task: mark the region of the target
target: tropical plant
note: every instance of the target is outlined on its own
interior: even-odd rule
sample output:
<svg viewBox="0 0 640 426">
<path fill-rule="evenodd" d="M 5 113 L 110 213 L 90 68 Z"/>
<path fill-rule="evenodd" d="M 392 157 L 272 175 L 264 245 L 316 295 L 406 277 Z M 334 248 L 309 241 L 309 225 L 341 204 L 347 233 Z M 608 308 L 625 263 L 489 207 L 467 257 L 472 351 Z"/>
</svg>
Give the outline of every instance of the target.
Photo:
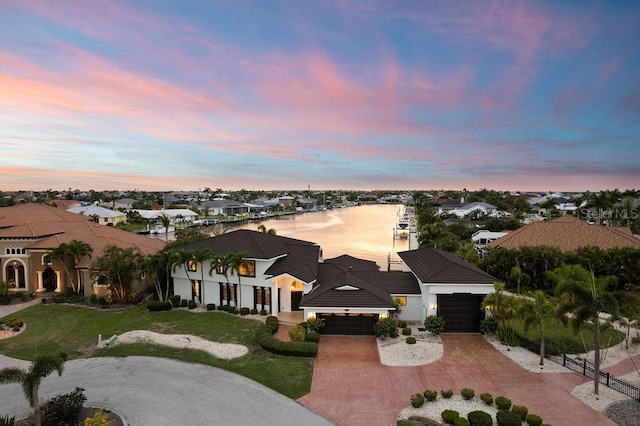
<svg viewBox="0 0 640 426">
<path fill-rule="evenodd" d="M 496 282 L 494 285 L 494 292 L 485 296 L 481 305 L 483 309 L 490 309 L 491 315 L 496 317 L 500 324 L 500 331 L 503 339 L 507 338 L 510 333 L 510 328 L 507 321 L 515 315 L 515 298 L 504 294 L 504 283 Z"/>
<path fill-rule="evenodd" d="M 204 300 L 204 263 L 209 260 L 213 264 L 216 257 L 210 249 L 198 249 L 193 251 L 192 261 L 196 262 L 196 264 L 199 264 L 200 274 L 201 275 L 199 292 L 198 296 L 200 303 Z"/>
<path fill-rule="evenodd" d="M 617 317 L 618 311 L 618 304 L 613 295 L 606 291 L 607 278 L 596 278 L 593 271 L 588 271 L 578 265 L 565 265 L 549 273 L 558 284 L 557 290 L 558 294 L 567 293 L 571 296 L 564 299 L 558 308 L 558 313 L 564 322 L 568 321 L 566 313 L 572 313 L 571 322 L 576 331 L 590 321 L 594 327 L 594 345 L 595 349 L 594 360 L 594 393 L 599 394 L 600 360 L 600 326 L 599 315 L 606 312 L 613 317 Z"/>
<path fill-rule="evenodd" d="M 235 305 L 239 308 L 242 308 L 241 283 L 241 279 L 242 271 L 249 267 L 249 262 L 246 258 L 247 254 L 246 252 L 239 252 L 230 254 L 228 261 L 229 266 L 232 273 L 236 273 L 238 277 L 238 299 Z"/>
<path fill-rule="evenodd" d="M 472 264 L 478 266 L 480 259 L 477 250 L 472 242 L 465 242 L 460 244 L 455 252 L 457 256 Z"/>
<path fill-rule="evenodd" d="M 17 367 L 8 367 L 0 370 L 0 383 L 4 384 L 9 383 L 21 383 L 24 394 L 29 404 L 34 410 L 34 415 L 33 419 L 34 425 L 41 426 L 41 416 L 38 392 L 42 379 L 57 371 L 60 377 L 64 368 L 64 364 L 67 355 L 61 354 L 57 356 L 40 355 L 35 358 L 28 370 L 24 370 Z"/>
<path fill-rule="evenodd" d="M 509 273 L 509 277 L 511 280 L 516 282 L 517 294 L 520 295 L 521 293 L 521 282 L 525 275 L 519 265 L 514 265 L 516 266 L 512 267 Z"/>
<path fill-rule="evenodd" d="M 61 264 L 65 270 L 66 276 L 70 278 L 72 287 L 75 292 L 80 292 L 80 285 L 79 270 L 74 274 L 72 272 L 85 256 L 91 257 L 93 250 L 91 246 L 85 242 L 73 239 L 68 243 L 62 243 L 56 248 L 49 250 L 45 258 L 45 262 L 57 263 Z M 77 277 L 77 287 L 74 279 L 74 275 Z"/>
<path fill-rule="evenodd" d="M 143 257 L 134 247 L 125 248 L 121 248 L 114 245 L 110 245 L 105 248 L 102 255 L 93 262 L 92 267 L 92 274 L 97 281 L 104 280 L 108 287 L 110 297 L 120 302 L 124 302 L 134 295 L 133 287 L 133 283 L 137 276 L 139 276 L 138 270 Z"/>
<path fill-rule="evenodd" d="M 276 235 L 277 231 L 275 229 L 271 228 L 267 229 L 264 224 L 262 224 L 258 226 L 258 231 L 260 231 L 260 232 L 272 235 Z"/>
<path fill-rule="evenodd" d="M 165 231 L 165 242 L 168 242 L 168 237 L 169 227 L 171 223 L 171 218 L 165 213 L 161 213 L 158 217 Z"/>
<path fill-rule="evenodd" d="M 540 365 L 544 365 L 545 345 L 545 323 L 549 320 L 555 317 L 556 313 L 555 308 L 551 302 L 547 298 L 544 292 L 538 290 L 524 299 L 520 307 L 519 313 L 523 319 L 524 332 L 527 333 L 531 325 L 538 327 L 540 335 Z"/>
</svg>

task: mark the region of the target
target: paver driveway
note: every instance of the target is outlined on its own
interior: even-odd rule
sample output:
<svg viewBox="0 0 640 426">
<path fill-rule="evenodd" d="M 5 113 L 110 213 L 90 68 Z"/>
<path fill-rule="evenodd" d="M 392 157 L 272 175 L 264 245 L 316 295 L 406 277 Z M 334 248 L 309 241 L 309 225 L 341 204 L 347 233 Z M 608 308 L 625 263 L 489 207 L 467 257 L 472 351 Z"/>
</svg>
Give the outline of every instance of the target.
<svg viewBox="0 0 640 426">
<path fill-rule="evenodd" d="M 519 405 L 526 405 L 531 413 L 536 413 L 542 416 L 545 422 L 556 426 L 567 425 L 616 425 L 599 412 L 590 408 L 571 395 L 571 390 L 576 386 L 585 382 L 584 377 L 571 373 L 533 373 L 525 370 L 491 346 L 480 334 L 444 334 L 442 338 L 444 346 L 444 355 L 440 360 L 424 366 L 414 367 L 388 367 L 380 364 L 375 337 L 361 337 L 322 336 L 312 382 L 311 392 L 298 400 L 304 405 L 340 425 L 395 425 L 397 414 L 408 405 L 411 394 L 429 389 L 453 389 L 457 394 L 461 388 L 470 387 L 478 393 L 489 392 L 495 396 L 504 395 Z"/>
</svg>

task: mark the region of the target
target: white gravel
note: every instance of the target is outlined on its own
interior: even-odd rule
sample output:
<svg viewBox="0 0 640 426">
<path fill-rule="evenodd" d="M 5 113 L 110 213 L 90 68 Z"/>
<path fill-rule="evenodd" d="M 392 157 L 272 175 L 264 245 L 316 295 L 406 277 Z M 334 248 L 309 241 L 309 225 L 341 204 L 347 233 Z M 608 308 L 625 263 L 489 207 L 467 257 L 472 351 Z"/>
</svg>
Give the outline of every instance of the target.
<svg viewBox="0 0 640 426">
<path fill-rule="evenodd" d="M 442 357 L 444 349 L 440 336 L 429 333 L 424 333 L 420 334 L 413 334 L 417 341 L 415 344 L 406 344 L 407 335 L 394 338 L 377 339 L 378 349 L 381 364 L 389 366 L 415 366 L 428 364 L 437 360 Z"/>
<path fill-rule="evenodd" d="M 443 399 L 439 392 L 437 400 L 430 402 L 425 402 L 422 408 L 415 408 L 409 406 L 400 412 L 399 419 L 406 419 L 413 416 L 427 417 L 442 422 L 441 412 L 448 409 L 457 411 L 461 417 L 466 417 L 470 412 L 478 410 L 486 412 L 493 416 L 494 424 L 498 423 L 496 417 L 497 409 L 495 404 L 488 406 L 477 397 L 475 397 L 471 400 L 467 401 L 462 396 L 454 395 L 448 399 Z"/>
<path fill-rule="evenodd" d="M 238 344 L 220 343 L 209 341 L 197 336 L 185 334 L 164 334 L 143 330 L 134 330 L 122 334 L 118 336 L 114 344 L 125 343 L 148 343 L 177 348 L 181 348 L 201 350 L 210 354 L 215 357 L 223 359 L 232 359 L 242 357 L 248 353 L 248 348 Z"/>
</svg>

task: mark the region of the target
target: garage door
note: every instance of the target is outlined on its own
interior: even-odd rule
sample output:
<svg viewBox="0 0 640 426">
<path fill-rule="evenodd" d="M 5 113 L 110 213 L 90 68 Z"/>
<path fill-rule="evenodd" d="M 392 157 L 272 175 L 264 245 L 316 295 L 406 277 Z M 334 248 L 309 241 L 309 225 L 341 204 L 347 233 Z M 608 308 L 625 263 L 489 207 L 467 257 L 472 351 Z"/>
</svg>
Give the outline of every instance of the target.
<svg viewBox="0 0 640 426">
<path fill-rule="evenodd" d="M 373 325 L 378 321 L 378 315 L 370 314 L 324 314 L 322 313 L 317 315 L 325 321 L 325 326 L 320 329 L 321 334 L 338 335 L 374 335 Z"/>
<path fill-rule="evenodd" d="M 446 323 L 445 332 L 479 332 L 480 321 L 484 318 L 484 312 L 481 308 L 481 304 L 484 297 L 483 295 L 462 294 L 453 294 L 451 295 L 438 295 L 438 299 L 437 315 L 443 317 Z"/>
</svg>

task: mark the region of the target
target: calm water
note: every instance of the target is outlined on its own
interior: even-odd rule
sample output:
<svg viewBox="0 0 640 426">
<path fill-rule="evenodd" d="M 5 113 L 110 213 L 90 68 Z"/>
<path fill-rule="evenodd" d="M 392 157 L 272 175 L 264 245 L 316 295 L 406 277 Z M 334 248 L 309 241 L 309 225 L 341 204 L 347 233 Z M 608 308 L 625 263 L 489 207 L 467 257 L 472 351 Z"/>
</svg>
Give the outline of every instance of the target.
<svg viewBox="0 0 640 426">
<path fill-rule="evenodd" d="M 398 205 L 365 205 L 287 216 L 280 219 L 270 219 L 262 222 L 248 223 L 238 228 L 256 230 L 261 223 L 268 229 L 275 229 L 278 235 L 304 240 L 317 243 L 322 247 L 325 260 L 345 254 L 363 259 L 375 261 L 381 269 L 386 269 L 388 253 L 392 253 L 392 258 L 397 258 L 396 252 L 408 250 L 408 240 L 393 239 L 393 231 L 403 207 Z"/>
</svg>

